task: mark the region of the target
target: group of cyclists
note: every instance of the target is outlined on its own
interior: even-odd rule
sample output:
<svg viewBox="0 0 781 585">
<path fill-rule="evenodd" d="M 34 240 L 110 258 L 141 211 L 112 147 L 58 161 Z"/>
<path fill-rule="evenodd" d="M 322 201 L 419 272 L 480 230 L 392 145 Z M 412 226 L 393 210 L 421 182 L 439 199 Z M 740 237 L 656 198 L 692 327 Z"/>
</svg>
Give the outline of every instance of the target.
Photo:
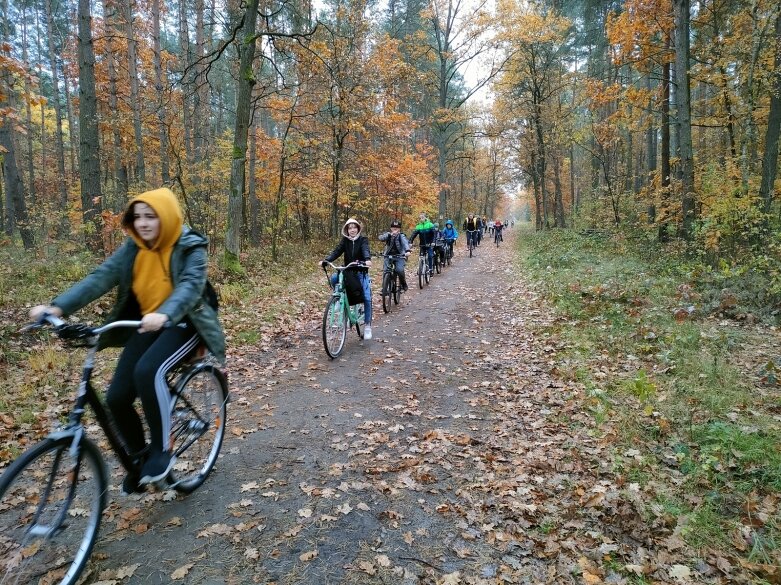
<svg viewBox="0 0 781 585">
<path fill-rule="evenodd" d="M 503 222 L 498 219 L 492 221 L 483 216 L 482 218 L 478 215 L 470 213 L 464 221 L 463 228 L 467 235 L 467 247 L 474 247 L 479 246 L 485 233 L 487 232 L 493 235 L 496 245 L 503 241 L 503 230 L 512 224 L 506 220 Z"/>
</svg>

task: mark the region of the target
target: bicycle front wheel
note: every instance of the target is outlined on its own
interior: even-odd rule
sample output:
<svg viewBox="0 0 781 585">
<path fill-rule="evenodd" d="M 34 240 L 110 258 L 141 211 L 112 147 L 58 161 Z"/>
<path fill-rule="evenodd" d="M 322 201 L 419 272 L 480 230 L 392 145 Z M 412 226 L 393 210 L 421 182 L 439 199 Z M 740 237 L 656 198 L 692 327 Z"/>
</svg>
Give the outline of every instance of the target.
<svg viewBox="0 0 781 585">
<path fill-rule="evenodd" d="M 170 449 L 176 458 L 174 467 L 169 477 L 170 486 L 182 493 L 190 493 L 196 489 L 204 482 L 216 463 L 225 433 L 228 395 L 228 386 L 224 374 L 212 364 L 201 363 L 189 368 L 182 376 L 174 396 L 171 418 L 171 442 Z"/>
<path fill-rule="evenodd" d="M 70 585 L 76 583 L 88 560 L 96 539 L 107 495 L 107 474 L 104 461 L 96 445 L 86 438 L 81 439 L 75 452 L 71 451 L 73 436 L 63 436 L 58 438 L 47 438 L 22 454 L 0 477 L 0 585 L 31 583 Z"/>
<path fill-rule="evenodd" d="M 392 280 L 392 295 L 394 304 L 398 305 L 400 299 L 401 291 L 401 286 L 399 283 L 398 275 L 394 273 Z"/>
<path fill-rule="evenodd" d="M 381 295 L 382 297 L 382 301 L 383 309 L 385 313 L 389 313 L 391 309 L 392 281 L 390 273 L 385 273 L 383 277 L 382 291 Z"/>
<path fill-rule="evenodd" d="M 325 350 L 327 354 L 330 358 L 335 359 L 342 351 L 345 343 L 348 325 L 347 316 L 340 297 L 336 297 L 332 296 L 329 301 L 324 312 L 322 327 L 322 334 Z"/>
<path fill-rule="evenodd" d="M 421 257 L 419 261 L 418 271 L 417 272 L 419 284 L 419 288 L 423 290 L 425 274 L 427 272 L 427 268 L 425 264 L 425 260 Z"/>
</svg>

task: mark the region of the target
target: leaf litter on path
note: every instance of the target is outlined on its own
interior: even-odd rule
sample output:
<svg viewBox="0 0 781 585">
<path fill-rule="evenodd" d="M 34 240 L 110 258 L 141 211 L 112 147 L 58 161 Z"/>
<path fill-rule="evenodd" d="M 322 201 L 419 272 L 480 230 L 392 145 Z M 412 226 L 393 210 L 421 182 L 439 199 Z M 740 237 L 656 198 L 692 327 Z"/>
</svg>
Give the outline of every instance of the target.
<svg viewBox="0 0 781 585">
<path fill-rule="evenodd" d="M 165 503 L 155 501 L 126 522 L 150 522 L 151 528 L 144 534 L 97 547 L 107 555 L 102 565 L 128 565 L 143 553 L 150 558 L 124 583 L 161 582 L 183 568 L 191 582 L 208 582 L 218 571 L 223 582 L 295 584 L 350 583 L 628 583 L 639 576 L 661 583 L 722 583 L 726 560 L 713 571 L 684 546 L 670 547 L 676 524 L 648 522 L 651 494 L 621 481 L 608 466 L 609 437 L 599 433 L 583 410 L 584 388 L 555 378 L 557 340 L 533 336 L 532 327 L 551 319 L 536 291 L 518 275 L 501 270 L 511 263 L 512 245 L 497 249 L 482 245 L 473 259 L 461 256 L 423 291 L 411 289 L 389 316 L 375 310 L 374 341 L 361 341 L 351 330 L 342 358 L 329 360 L 321 347 L 317 310 L 280 343 L 268 342 L 261 351 L 231 354 L 231 384 L 234 394 L 227 425 L 243 432 L 228 436 L 216 469 L 203 487 L 187 498 Z M 201 562 L 181 564 L 196 555 L 205 555 Z"/>
</svg>

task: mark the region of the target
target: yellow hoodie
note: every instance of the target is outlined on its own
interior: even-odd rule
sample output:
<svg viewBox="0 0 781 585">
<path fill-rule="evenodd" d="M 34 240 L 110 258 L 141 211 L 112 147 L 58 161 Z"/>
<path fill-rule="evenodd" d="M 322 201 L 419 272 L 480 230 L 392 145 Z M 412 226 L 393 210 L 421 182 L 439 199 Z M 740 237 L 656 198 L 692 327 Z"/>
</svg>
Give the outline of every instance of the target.
<svg viewBox="0 0 781 585">
<path fill-rule="evenodd" d="M 142 315 L 155 312 L 172 293 L 173 287 L 170 271 L 170 260 L 173 249 L 182 232 L 183 224 L 183 215 L 175 194 L 165 187 L 140 194 L 130 202 L 123 217 L 122 223 L 139 248 L 134 262 L 132 288 L 140 307 Z M 160 233 L 154 244 L 150 248 L 133 227 L 134 214 L 133 210 L 134 204 L 139 202 L 145 203 L 154 210 L 160 220 Z"/>
</svg>

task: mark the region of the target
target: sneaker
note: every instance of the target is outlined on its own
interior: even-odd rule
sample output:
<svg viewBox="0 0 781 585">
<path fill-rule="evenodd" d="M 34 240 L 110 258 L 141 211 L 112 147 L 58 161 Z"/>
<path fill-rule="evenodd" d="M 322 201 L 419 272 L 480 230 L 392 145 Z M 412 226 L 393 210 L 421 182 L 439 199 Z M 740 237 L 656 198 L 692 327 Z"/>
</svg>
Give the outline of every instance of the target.
<svg viewBox="0 0 781 585">
<path fill-rule="evenodd" d="M 125 477 L 122 483 L 120 494 L 123 496 L 128 496 L 134 493 L 141 493 L 145 491 L 143 486 L 139 484 L 139 478 L 137 474 L 133 473 L 128 473 Z"/>
<path fill-rule="evenodd" d="M 371 325 L 366 324 L 368 325 L 365 325 L 364 334 L 364 340 L 371 340 L 372 338 L 372 332 Z"/>
<path fill-rule="evenodd" d="M 141 485 L 157 482 L 164 479 L 169 473 L 173 467 L 176 459 L 167 452 L 159 452 L 151 454 L 144 464 L 141 471 L 141 477 L 138 482 Z"/>
</svg>

